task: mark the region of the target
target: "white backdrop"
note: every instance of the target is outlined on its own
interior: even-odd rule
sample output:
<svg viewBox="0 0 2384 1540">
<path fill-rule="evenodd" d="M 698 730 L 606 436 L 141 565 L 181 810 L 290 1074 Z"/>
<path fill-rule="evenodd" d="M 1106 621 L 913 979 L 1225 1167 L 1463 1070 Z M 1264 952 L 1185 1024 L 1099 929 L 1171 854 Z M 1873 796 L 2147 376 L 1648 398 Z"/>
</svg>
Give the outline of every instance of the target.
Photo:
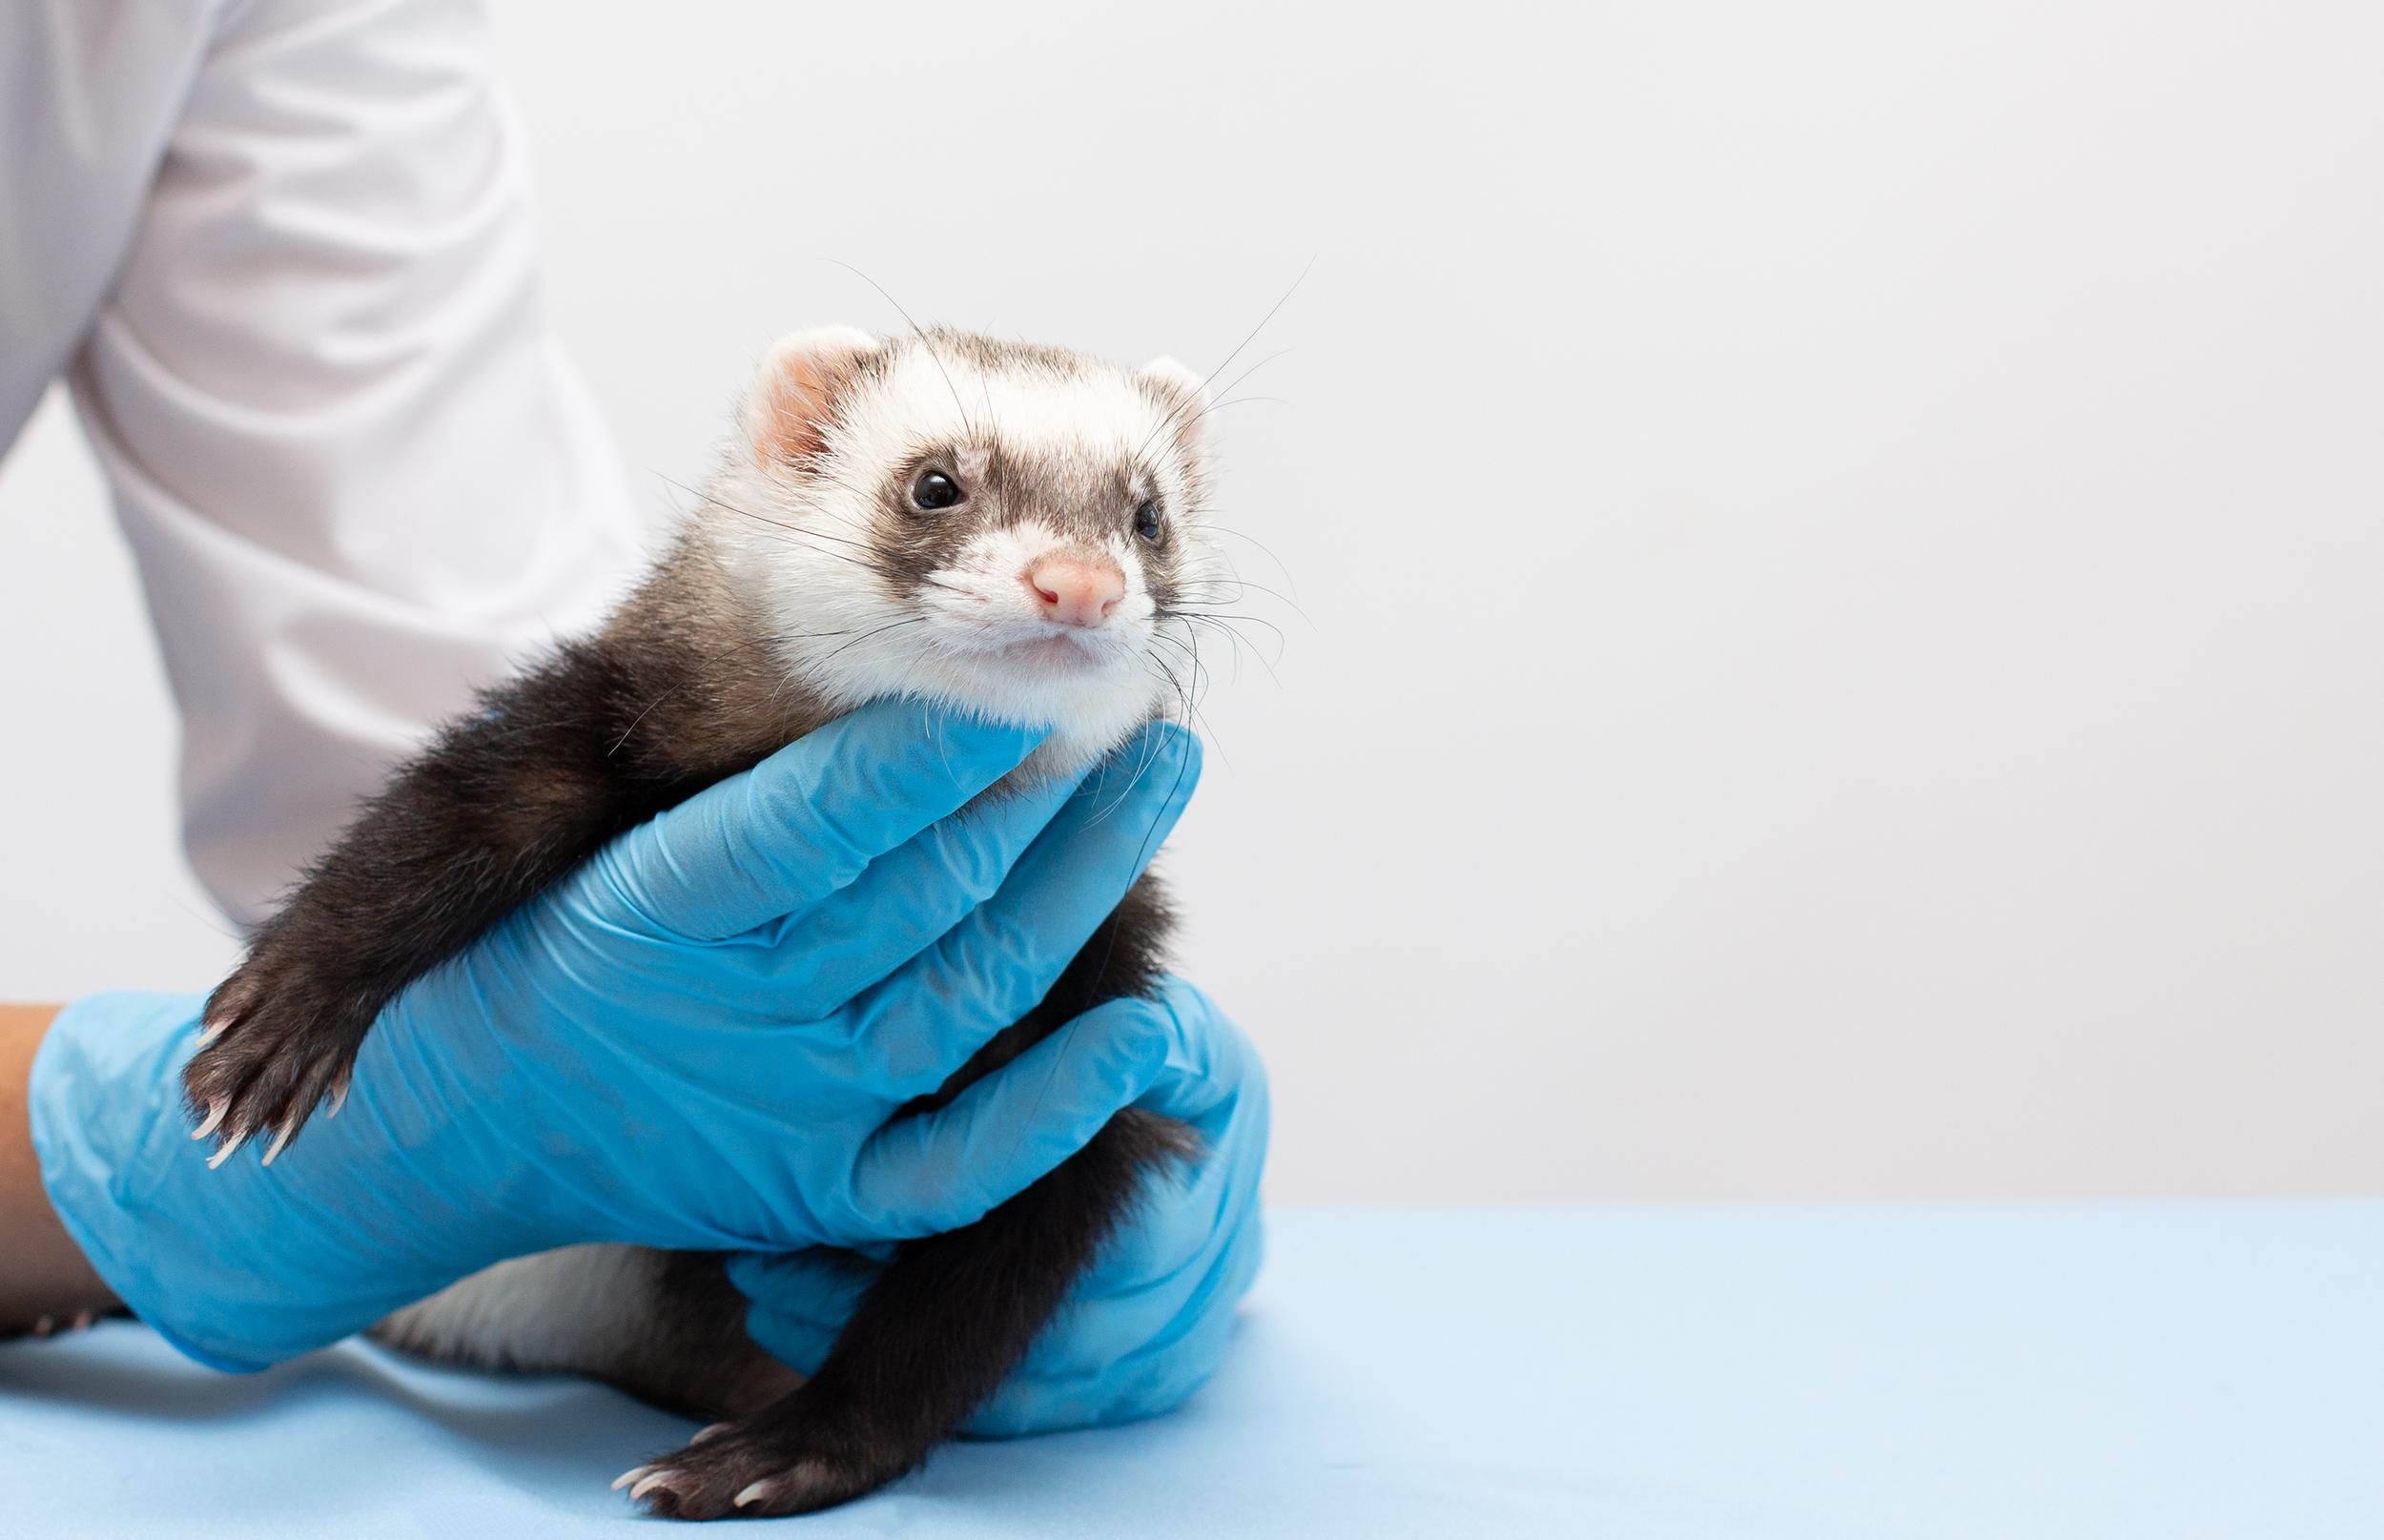
<svg viewBox="0 0 2384 1540">
<path fill-rule="evenodd" d="M 1080 9 L 515 4 L 499 31 L 541 156 L 553 307 L 656 505 L 702 472 L 730 391 L 776 331 L 827 320 L 900 324 L 850 261 L 924 318 L 1213 364 L 1317 261 L 1242 361 L 1272 356 L 1223 415 L 1228 515 L 1245 575 L 1298 595 L 1251 609 L 1286 629 L 1276 679 L 1249 659 L 1209 695 L 1210 773 L 1169 857 L 1193 916 L 1185 964 L 1266 1042 L 1278 1087 L 1278 1197 L 1698 1199 L 2325 1190 L 2384 1182 L 2384 448 L 2383 11 L 2344 5 L 1614 6 L 1330 20 L 1284 6 Z M 0 477 L 0 996 L 49 997 L 118 981 L 200 987 L 231 956 L 172 844 L 172 719 L 103 500 L 54 401 Z"/>
</svg>

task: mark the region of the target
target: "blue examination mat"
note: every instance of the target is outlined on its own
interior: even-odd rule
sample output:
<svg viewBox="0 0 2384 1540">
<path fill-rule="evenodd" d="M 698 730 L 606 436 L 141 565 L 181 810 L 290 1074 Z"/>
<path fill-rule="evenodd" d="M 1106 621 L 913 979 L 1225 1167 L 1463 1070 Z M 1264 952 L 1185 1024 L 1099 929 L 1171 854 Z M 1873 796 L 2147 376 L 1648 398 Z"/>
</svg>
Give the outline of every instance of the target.
<svg viewBox="0 0 2384 1540">
<path fill-rule="evenodd" d="M 1182 1412 L 1133 1427 L 947 1448 L 925 1471 L 846 1509 L 775 1522 L 803 1536 L 1077 1537 L 1565 1537 L 1569 1540 L 1977 1537 L 1981 1540 L 2376 1540 L 2384 1535 L 2384 1201 L 1729 1209 L 1284 1209 L 1271 1214 L 1267 1264 L 1223 1373 Z M 584 1381 L 452 1372 L 353 1343 L 250 1378 L 223 1377 L 183 1362 L 144 1327 L 114 1322 L 75 1337 L 0 1345 L 0 1537 L 424 1536 L 437 1540 L 667 1531 L 607 1489 L 609 1478 L 694 1428 Z"/>
</svg>

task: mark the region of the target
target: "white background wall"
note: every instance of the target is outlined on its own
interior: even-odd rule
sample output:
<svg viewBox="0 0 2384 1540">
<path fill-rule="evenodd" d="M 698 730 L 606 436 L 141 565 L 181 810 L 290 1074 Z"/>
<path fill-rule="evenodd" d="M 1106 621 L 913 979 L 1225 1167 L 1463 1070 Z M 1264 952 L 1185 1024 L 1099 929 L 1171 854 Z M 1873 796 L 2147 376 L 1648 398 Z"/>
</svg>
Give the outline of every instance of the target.
<svg viewBox="0 0 2384 1540">
<path fill-rule="evenodd" d="M 2384 1183 L 2384 13 L 2364 5 L 1615 6 L 1311 15 L 1290 6 L 1083 9 L 515 3 L 499 30 L 542 158 L 553 305 L 650 496 L 701 473 L 729 391 L 775 331 L 828 319 L 899 324 L 851 261 L 921 315 L 1112 352 L 1222 359 L 1314 256 L 1315 271 L 1243 358 L 1269 361 L 1223 415 L 1228 502 L 1251 579 L 1297 588 L 1277 683 L 1250 663 L 1208 697 L 1212 768 L 1171 857 L 1193 917 L 1186 965 L 1267 1043 L 1280 1095 L 1274 1192 L 1289 1198 L 1765 1198 L 2327 1190 Z M 51 996 L 118 981 L 201 986 L 231 957 L 173 848 L 170 709 L 101 498 L 54 401 L 0 478 L 0 996 Z"/>
</svg>

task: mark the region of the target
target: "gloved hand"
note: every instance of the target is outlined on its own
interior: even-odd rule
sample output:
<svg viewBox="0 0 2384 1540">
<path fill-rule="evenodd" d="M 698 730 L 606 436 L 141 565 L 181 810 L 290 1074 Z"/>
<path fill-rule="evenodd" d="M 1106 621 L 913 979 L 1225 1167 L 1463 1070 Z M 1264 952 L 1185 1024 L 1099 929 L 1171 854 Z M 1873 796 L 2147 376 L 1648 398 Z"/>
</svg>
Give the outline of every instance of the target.
<svg viewBox="0 0 2384 1540">
<path fill-rule="evenodd" d="M 1141 1041 L 1154 1034 L 1168 1045 L 1164 1066 L 1136 1104 L 1182 1119 L 1200 1132 L 1202 1158 L 1178 1180 L 1161 1177 L 1022 1364 L 963 1430 L 980 1436 L 1000 1436 L 1131 1421 L 1172 1409 L 1210 1376 L 1223 1354 L 1235 1306 L 1254 1277 L 1262 1252 L 1258 1187 L 1268 1134 L 1268 1096 L 1264 1068 L 1249 1042 L 1205 996 L 1181 979 L 1170 979 L 1157 1000 L 1122 999 L 1103 1004 L 1075 1023 Z M 750 1253 L 730 1259 L 728 1274 L 750 1300 L 748 1330 L 771 1356 L 808 1374 L 816 1371 L 877 1269 L 853 1254 L 813 1252 L 776 1255 Z"/>
<path fill-rule="evenodd" d="M 29 1085 L 35 1145 L 52 1204 L 95 1268 L 128 1305 L 201 1362 L 251 1368 L 326 1344 L 499 1259 L 585 1241 L 731 1249 L 867 1244 L 969 1223 L 1058 1163 L 1158 1078 L 1173 1045 L 1135 1017 L 1087 1016 L 931 1116 L 887 1122 L 1044 994 L 1174 825 L 1198 772 L 1197 744 L 1161 726 L 1121 748 L 1117 770 L 952 812 L 1021 762 L 1040 735 L 885 702 L 842 719 L 631 832 L 390 1003 L 363 1046 L 344 1110 L 316 1121 L 268 1170 L 247 1154 L 211 1171 L 179 1109 L 177 1072 L 193 1051 L 200 996 L 101 996 L 70 1006 L 49 1029 Z"/>
</svg>

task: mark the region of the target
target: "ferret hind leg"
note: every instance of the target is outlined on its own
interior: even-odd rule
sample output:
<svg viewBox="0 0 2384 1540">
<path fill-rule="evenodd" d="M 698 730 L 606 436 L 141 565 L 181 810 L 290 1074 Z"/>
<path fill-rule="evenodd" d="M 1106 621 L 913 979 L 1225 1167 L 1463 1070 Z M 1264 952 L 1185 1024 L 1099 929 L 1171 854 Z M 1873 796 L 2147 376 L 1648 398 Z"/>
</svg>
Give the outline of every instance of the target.
<svg viewBox="0 0 2384 1540">
<path fill-rule="evenodd" d="M 746 1300 L 726 1279 L 718 1254 L 664 1252 L 618 1243 L 568 1247 L 498 1263 L 387 1318 L 371 1329 L 373 1338 L 412 1353 L 480 1367 L 580 1373 L 603 1381 L 660 1407 L 709 1419 L 739 1416 L 769 1404 L 801 1384 L 801 1378 L 762 1352 L 744 1332 Z"/>
</svg>

